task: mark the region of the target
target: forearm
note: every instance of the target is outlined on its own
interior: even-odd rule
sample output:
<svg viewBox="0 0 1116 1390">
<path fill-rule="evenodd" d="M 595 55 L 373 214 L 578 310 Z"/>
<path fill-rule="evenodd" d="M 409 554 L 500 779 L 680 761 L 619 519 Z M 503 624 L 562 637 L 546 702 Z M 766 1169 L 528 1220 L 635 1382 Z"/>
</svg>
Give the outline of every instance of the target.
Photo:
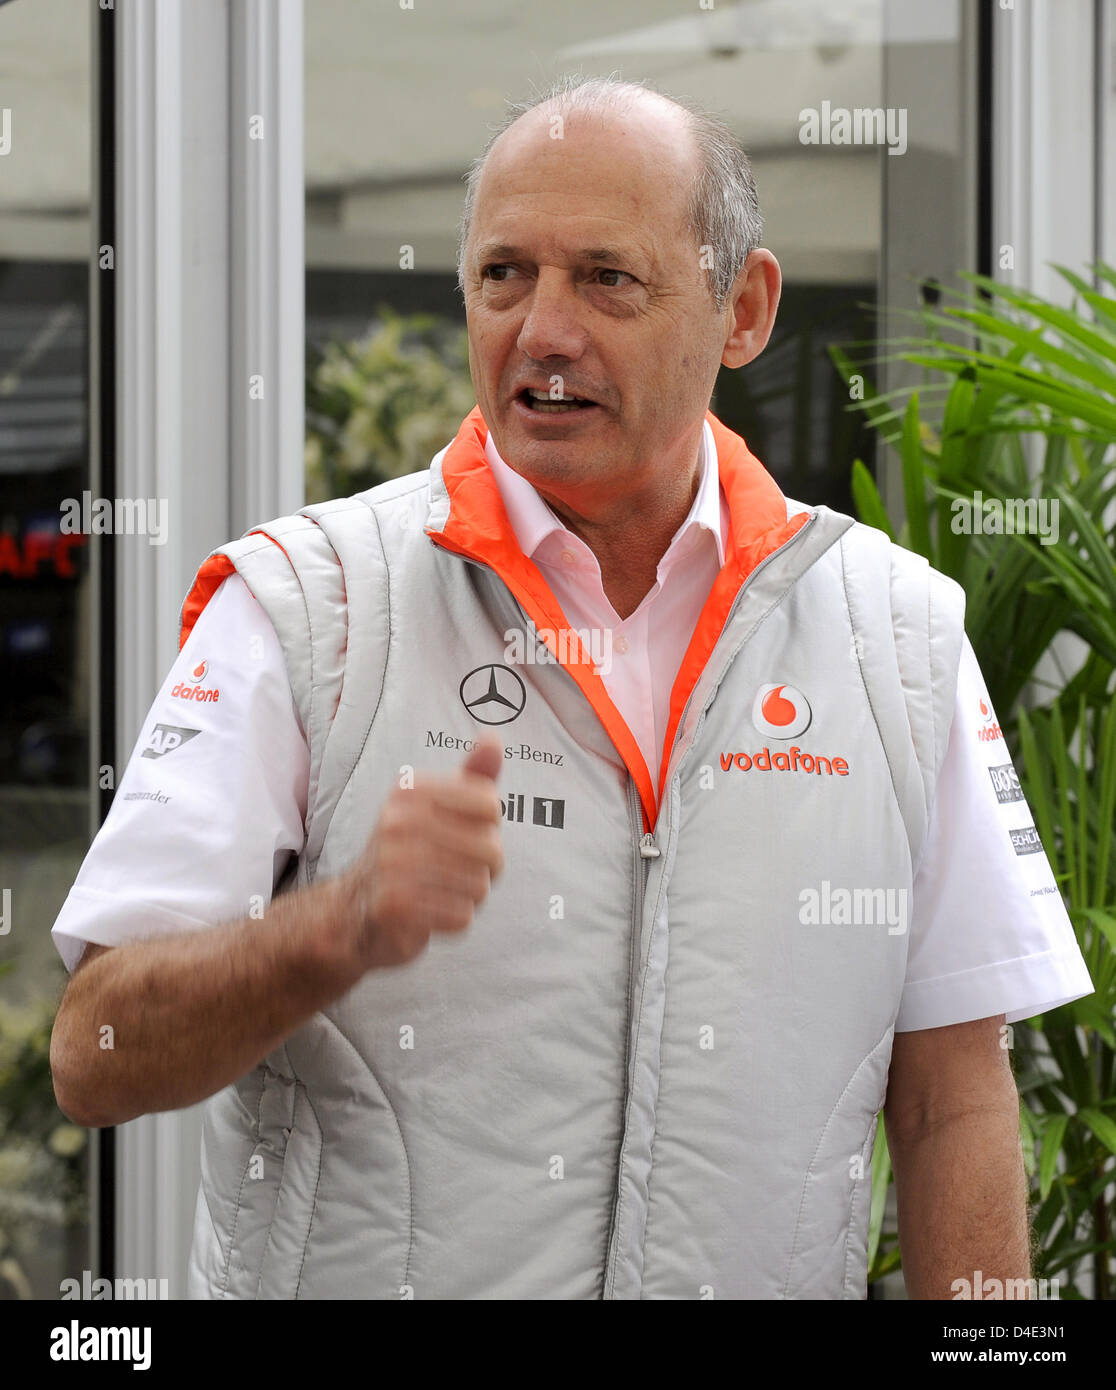
<svg viewBox="0 0 1116 1390">
<path fill-rule="evenodd" d="M 909 1297 L 913 1299 L 954 1299 L 962 1289 L 953 1282 L 964 1278 L 970 1297 L 978 1269 L 983 1281 L 1030 1278 L 1030 1263 L 1026 1181 L 1018 1132 L 1017 1098 L 1013 1086 L 1002 1102 L 987 1108 L 967 1111 L 919 1132 L 894 1135 L 888 1126 L 888 1139 L 895 1178 L 902 1263 Z"/>
<path fill-rule="evenodd" d="M 187 1106 L 201 1101 L 245 1073 L 317 1011 L 356 983 L 362 970 L 343 948 L 336 916 L 345 909 L 338 885 L 326 883 L 276 899 L 263 915 L 210 930 L 115 947 L 80 967 L 71 981 L 56 1020 L 50 1048 L 58 1104 L 74 1121 L 94 1127 L 120 1123 L 142 1114 Z"/>
</svg>

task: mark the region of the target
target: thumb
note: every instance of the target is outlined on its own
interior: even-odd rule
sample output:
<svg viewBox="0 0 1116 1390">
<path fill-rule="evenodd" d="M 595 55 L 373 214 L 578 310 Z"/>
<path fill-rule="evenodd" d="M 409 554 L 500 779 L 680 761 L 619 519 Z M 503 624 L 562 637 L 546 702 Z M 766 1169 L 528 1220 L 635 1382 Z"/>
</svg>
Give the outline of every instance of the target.
<svg viewBox="0 0 1116 1390">
<path fill-rule="evenodd" d="M 504 750 L 502 744 L 490 735 L 482 740 L 478 741 L 473 750 L 469 752 L 462 767 L 462 771 L 484 776 L 496 781 L 504 762 Z"/>
</svg>

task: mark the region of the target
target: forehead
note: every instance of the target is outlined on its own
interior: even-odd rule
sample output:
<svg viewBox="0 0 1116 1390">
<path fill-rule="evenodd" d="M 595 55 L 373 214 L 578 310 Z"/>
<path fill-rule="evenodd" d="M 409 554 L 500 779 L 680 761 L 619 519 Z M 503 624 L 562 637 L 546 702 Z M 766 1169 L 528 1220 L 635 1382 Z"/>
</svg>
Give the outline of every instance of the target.
<svg viewBox="0 0 1116 1390">
<path fill-rule="evenodd" d="M 530 112 L 505 131 L 492 147 L 476 192 L 470 239 L 475 247 L 483 240 L 514 243 L 526 236 L 549 241 L 566 249 L 622 241 L 653 246 L 684 234 L 697 153 L 680 111 L 641 103 L 627 110 L 584 113 L 542 107 Z"/>
</svg>

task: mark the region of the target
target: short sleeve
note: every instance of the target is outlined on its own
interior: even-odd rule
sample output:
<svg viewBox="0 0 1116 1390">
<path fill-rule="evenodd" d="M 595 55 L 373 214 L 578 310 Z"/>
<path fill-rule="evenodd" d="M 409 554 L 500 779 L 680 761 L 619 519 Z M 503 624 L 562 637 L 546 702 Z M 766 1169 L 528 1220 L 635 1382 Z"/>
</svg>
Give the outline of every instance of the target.
<svg viewBox="0 0 1116 1390">
<path fill-rule="evenodd" d="M 94 840 L 51 932 L 68 971 L 76 968 L 87 941 L 110 947 L 180 931 L 193 931 L 244 917 L 268 902 L 292 854 L 303 848 L 310 757 L 275 630 L 241 578 L 234 574 L 221 582 L 198 619 L 151 706 L 104 823 Z"/>
<path fill-rule="evenodd" d="M 1004 1014 L 1008 1023 L 1030 1017 L 1093 992 L 1093 986 L 968 638 L 962 644 L 954 717 L 933 806 L 927 840 L 913 886 L 908 967 L 895 1031 L 928 1029 Z"/>
</svg>

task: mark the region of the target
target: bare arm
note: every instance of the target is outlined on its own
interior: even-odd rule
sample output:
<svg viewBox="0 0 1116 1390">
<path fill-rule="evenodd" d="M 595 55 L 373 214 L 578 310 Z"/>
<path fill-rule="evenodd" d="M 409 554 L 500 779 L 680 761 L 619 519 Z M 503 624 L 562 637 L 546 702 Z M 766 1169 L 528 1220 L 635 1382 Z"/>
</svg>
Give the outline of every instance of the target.
<svg viewBox="0 0 1116 1390">
<path fill-rule="evenodd" d="M 500 805 L 491 779 L 503 764 L 502 745 L 475 749 L 456 778 L 428 778 L 390 796 L 363 853 L 346 874 L 274 900 L 263 916 L 199 932 L 108 948 L 89 945 L 63 996 L 51 1038 L 51 1063 L 58 1106 L 76 1123 L 96 1127 L 119 1124 L 142 1114 L 194 1105 L 247 1072 L 318 1010 L 353 987 L 367 970 L 407 963 L 424 949 L 431 933 L 463 931 L 502 865 L 499 837 Z"/>
<path fill-rule="evenodd" d="M 901 1252 L 908 1293 L 912 1299 L 953 1299 L 958 1293 L 952 1287 L 954 1280 L 974 1281 L 977 1269 L 985 1280 L 1030 1278 L 1027 1190 L 1019 1133 L 1019 1101 L 1006 1049 L 1001 1046 L 1002 1015 L 959 1025 L 895 1034 L 885 1112 L 885 1126 L 895 1174 Z"/>
<path fill-rule="evenodd" d="M 275 901 L 262 919 L 249 919 L 206 931 L 109 948 L 90 945 L 67 988 L 52 1031 L 51 1063 L 58 1106 L 77 1123 L 92 1126 L 120 1124 L 141 1114 L 193 1105 L 245 1073 L 311 1015 L 354 984 L 360 973 L 346 964 L 334 931 L 339 905 L 336 885 L 328 883 Z"/>
</svg>

